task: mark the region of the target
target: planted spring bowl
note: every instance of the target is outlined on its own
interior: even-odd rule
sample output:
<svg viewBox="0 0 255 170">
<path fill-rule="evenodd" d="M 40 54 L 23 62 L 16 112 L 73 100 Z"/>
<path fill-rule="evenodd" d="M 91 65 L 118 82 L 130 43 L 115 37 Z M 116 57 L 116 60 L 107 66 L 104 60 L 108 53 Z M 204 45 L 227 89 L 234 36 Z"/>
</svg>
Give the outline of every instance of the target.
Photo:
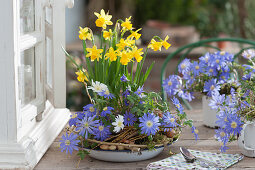
<svg viewBox="0 0 255 170">
<path fill-rule="evenodd" d="M 90 152 L 89 156 L 96 159 L 104 161 L 115 162 L 133 162 L 145 160 L 150 159 L 157 156 L 158 155 L 164 150 L 164 146 L 160 146 L 162 147 L 158 147 L 152 150 L 148 150 L 148 149 L 140 151 L 136 152 L 138 151 L 133 152 L 129 150 L 124 150 L 120 151 L 118 150 L 114 151 L 108 150 L 92 150 L 84 148 L 86 149 L 84 150 L 90 151 Z"/>
<path fill-rule="evenodd" d="M 132 162 L 141 161 L 145 160 L 150 159 L 157 156 L 161 153 L 163 152 L 164 148 L 171 145 L 177 141 L 179 139 L 177 138 L 172 142 L 167 145 L 163 145 L 155 147 L 151 150 L 147 149 L 148 148 L 141 150 L 137 151 L 125 150 L 105 150 L 99 149 L 93 150 L 85 148 L 82 148 L 85 150 L 89 152 L 90 152 L 89 156 L 96 159 L 104 161 L 113 162 Z"/>
</svg>

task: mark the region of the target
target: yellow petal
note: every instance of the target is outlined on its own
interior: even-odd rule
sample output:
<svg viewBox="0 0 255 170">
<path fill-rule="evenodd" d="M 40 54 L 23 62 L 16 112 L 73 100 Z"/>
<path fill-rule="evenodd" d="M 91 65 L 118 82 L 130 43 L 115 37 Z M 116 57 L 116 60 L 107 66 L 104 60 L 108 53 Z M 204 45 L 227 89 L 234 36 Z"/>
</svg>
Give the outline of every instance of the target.
<svg viewBox="0 0 255 170">
<path fill-rule="evenodd" d="M 96 12 L 93 13 L 98 17 L 100 17 L 100 14 Z"/>
</svg>

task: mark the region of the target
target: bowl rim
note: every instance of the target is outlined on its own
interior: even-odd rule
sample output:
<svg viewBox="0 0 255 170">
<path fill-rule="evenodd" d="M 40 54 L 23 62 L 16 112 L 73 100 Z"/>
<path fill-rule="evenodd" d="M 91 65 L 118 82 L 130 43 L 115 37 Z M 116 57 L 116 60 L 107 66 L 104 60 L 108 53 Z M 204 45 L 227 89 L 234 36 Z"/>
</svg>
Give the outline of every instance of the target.
<svg viewBox="0 0 255 170">
<path fill-rule="evenodd" d="M 89 150 L 98 151 L 113 152 L 133 152 L 133 151 L 125 149 L 126 150 L 109 150 L 95 149 L 88 148 L 82 147 L 79 146 L 79 148 L 83 149 L 84 150 Z M 140 151 L 138 152 L 149 151 L 153 151 L 155 149 L 158 149 L 163 147 L 172 145 L 173 144 L 178 141 L 179 137 L 178 138 L 170 143 L 166 144 L 168 145 L 155 146 L 154 149 L 151 150 L 147 149 L 149 148 L 144 148 Z"/>
</svg>

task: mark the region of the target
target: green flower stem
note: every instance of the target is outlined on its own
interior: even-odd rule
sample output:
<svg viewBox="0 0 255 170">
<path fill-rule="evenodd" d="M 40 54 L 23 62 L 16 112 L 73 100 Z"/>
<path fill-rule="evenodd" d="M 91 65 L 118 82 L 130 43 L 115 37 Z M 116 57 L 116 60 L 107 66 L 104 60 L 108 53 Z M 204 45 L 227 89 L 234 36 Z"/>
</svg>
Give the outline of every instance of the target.
<svg viewBox="0 0 255 170">
<path fill-rule="evenodd" d="M 133 83 L 133 68 L 134 62 L 132 62 L 131 67 L 131 80 Z"/>
<path fill-rule="evenodd" d="M 92 44 L 95 45 L 94 37 L 93 32 L 89 27 L 90 32 L 92 36 L 91 35 L 92 39 Z"/>
</svg>

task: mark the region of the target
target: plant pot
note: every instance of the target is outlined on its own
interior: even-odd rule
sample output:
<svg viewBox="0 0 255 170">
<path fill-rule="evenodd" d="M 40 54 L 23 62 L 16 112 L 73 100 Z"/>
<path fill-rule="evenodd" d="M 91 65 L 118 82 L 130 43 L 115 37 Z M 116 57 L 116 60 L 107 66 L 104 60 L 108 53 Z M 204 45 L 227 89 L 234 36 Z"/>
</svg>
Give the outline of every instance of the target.
<svg viewBox="0 0 255 170">
<path fill-rule="evenodd" d="M 243 129 L 238 139 L 238 145 L 241 150 L 242 154 L 248 157 L 255 157 L 255 122 L 246 122 L 248 123 L 244 124 Z"/>
<path fill-rule="evenodd" d="M 138 145 L 137 145 L 138 150 L 134 151 L 128 150 L 105 150 L 99 149 L 93 150 L 86 148 L 81 148 L 83 149 L 89 152 L 90 152 L 89 156 L 96 159 L 104 161 L 115 162 L 132 162 L 141 161 L 145 160 L 150 159 L 157 156 L 158 155 L 163 151 L 166 146 L 169 146 L 176 142 L 178 139 L 177 137 L 174 141 L 166 145 L 162 144 L 157 145 L 154 147 L 155 149 L 150 150 L 146 148 L 142 149 L 140 149 L 144 147 L 144 145 L 140 145 L 141 146 L 143 147 L 139 148 L 138 149 L 139 145 Z M 97 142 L 100 143 L 100 141 Z"/>
<path fill-rule="evenodd" d="M 84 149 L 91 152 L 90 153 L 89 156 L 96 159 L 104 161 L 115 162 L 132 162 L 145 160 L 150 159 L 157 156 L 158 155 L 164 150 L 164 146 L 160 146 L 162 147 L 156 147 L 155 149 L 151 150 L 146 149 L 138 152 L 133 152 L 129 150 L 114 150 L 116 151 L 108 150 L 96 150 Z"/>
<path fill-rule="evenodd" d="M 211 109 L 210 105 L 209 107 L 210 99 L 212 98 L 205 96 L 203 96 L 202 99 L 202 106 L 203 110 L 202 108 L 203 114 L 203 122 L 205 126 L 212 128 L 216 128 L 218 127 L 216 123 L 217 117 L 216 119 L 216 115 L 218 114 L 216 111 L 216 110 Z"/>
</svg>

